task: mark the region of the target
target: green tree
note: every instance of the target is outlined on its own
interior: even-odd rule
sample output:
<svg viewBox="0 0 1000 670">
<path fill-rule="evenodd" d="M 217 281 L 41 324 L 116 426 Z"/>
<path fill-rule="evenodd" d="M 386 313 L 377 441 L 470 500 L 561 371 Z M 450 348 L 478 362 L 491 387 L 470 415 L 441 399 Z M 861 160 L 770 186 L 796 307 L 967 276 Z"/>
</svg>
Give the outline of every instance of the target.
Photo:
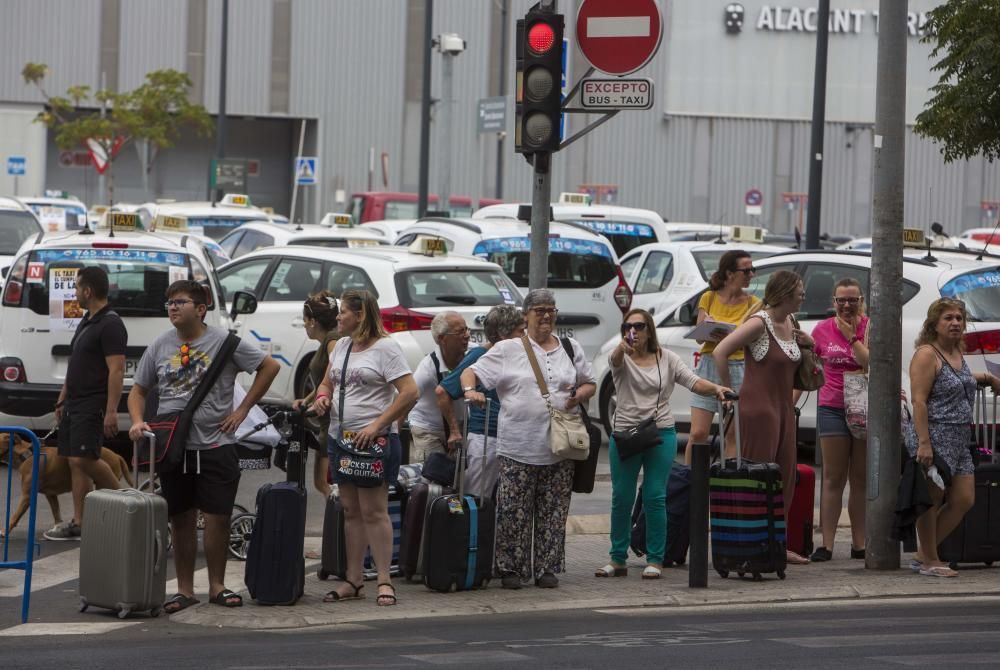
<svg viewBox="0 0 1000 670">
<path fill-rule="evenodd" d="M 929 12 L 924 41 L 935 45 L 930 57 L 939 59 L 932 69 L 940 74 L 939 82 L 930 89 L 932 96 L 925 108 L 917 117 L 916 133 L 941 143 L 941 150 L 946 162 L 982 155 L 991 162 L 1000 156 L 1000 4 L 993 0 L 948 0 Z"/>
<path fill-rule="evenodd" d="M 96 141 L 108 159 L 108 203 L 113 203 L 113 162 L 122 149 L 132 142 L 148 142 L 151 151 L 172 147 L 185 125 L 201 136 L 211 135 L 212 123 L 204 107 L 190 102 L 187 95 L 192 83 L 187 74 L 170 69 L 158 70 L 147 74 L 144 83 L 132 91 L 119 92 L 103 89 L 92 91 L 88 85 L 70 86 L 62 97 L 50 95 L 43 86 L 48 70 L 48 65 L 28 62 L 21 71 L 24 82 L 37 87 L 45 99 L 46 107 L 35 119 L 53 131 L 57 146 L 65 150 L 77 148 L 90 140 Z M 103 115 L 93 108 L 107 106 L 107 111 Z M 119 141 L 118 152 L 113 151 Z"/>
</svg>

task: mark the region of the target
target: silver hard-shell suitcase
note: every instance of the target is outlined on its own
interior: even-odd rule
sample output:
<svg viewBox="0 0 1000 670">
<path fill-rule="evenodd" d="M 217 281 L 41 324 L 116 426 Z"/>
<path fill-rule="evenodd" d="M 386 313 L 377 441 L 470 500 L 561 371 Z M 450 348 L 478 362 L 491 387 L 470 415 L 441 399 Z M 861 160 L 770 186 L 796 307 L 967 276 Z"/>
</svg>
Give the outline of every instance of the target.
<svg viewBox="0 0 1000 670">
<path fill-rule="evenodd" d="M 154 617 L 159 615 L 166 597 L 166 551 L 168 543 L 168 518 L 166 500 L 161 496 L 132 489 L 94 490 L 86 495 L 81 538 L 79 581 L 81 612 L 92 606 L 116 610 L 120 618 L 126 618 L 132 611 L 147 611 Z M 138 458 L 134 455 L 135 481 L 138 482 Z M 144 435 L 155 443 L 155 434 L 148 432 Z M 152 458 L 150 464 L 150 481 L 154 479 Z M 155 444 L 151 444 L 150 453 L 155 453 Z"/>
</svg>

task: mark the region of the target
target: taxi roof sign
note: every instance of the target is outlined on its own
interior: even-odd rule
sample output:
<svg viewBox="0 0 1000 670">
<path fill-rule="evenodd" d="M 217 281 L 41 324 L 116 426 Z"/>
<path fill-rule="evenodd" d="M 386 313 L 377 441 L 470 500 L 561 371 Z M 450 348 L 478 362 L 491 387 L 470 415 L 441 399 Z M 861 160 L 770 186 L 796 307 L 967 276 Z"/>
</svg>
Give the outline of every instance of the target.
<svg viewBox="0 0 1000 670">
<path fill-rule="evenodd" d="M 761 227 L 747 226 L 732 226 L 730 232 L 729 241 L 745 243 L 763 243 L 764 239 L 764 229 Z"/>
<path fill-rule="evenodd" d="M 926 244 L 924 231 L 922 229 L 904 228 L 903 231 L 903 247 L 909 247 L 924 248 Z"/>
<path fill-rule="evenodd" d="M 220 204 L 232 206 L 247 207 L 252 206 L 249 196 L 242 194 L 229 193 L 224 196 Z"/>
<path fill-rule="evenodd" d="M 559 204 L 583 205 L 588 206 L 592 204 L 590 193 L 562 192 L 559 197 Z"/>
<path fill-rule="evenodd" d="M 113 212 L 109 211 L 102 216 L 102 228 L 109 228 L 115 231 L 129 232 L 143 229 L 139 215 L 134 213 Z"/>
<path fill-rule="evenodd" d="M 353 215 L 346 213 L 334 213 L 332 212 L 325 215 L 320 222 L 320 225 L 328 227 L 354 227 Z"/>
<path fill-rule="evenodd" d="M 150 229 L 156 231 L 181 232 L 188 231 L 188 222 L 187 217 L 174 215 L 169 216 L 160 214 L 156 216 Z"/>
<path fill-rule="evenodd" d="M 447 255 L 447 247 L 444 239 L 439 237 L 419 236 L 407 247 L 410 253 L 418 254 L 428 256 L 443 256 Z"/>
</svg>

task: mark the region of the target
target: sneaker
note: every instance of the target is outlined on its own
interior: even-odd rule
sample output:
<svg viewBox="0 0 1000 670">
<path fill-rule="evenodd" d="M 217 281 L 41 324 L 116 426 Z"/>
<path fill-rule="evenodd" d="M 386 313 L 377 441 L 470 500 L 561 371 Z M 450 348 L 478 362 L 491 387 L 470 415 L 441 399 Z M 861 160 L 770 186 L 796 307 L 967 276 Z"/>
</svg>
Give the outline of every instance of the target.
<svg viewBox="0 0 1000 670">
<path fill-rule="evenodd" d="M 502 576 L 501 581 L 501 586 L 505 589 L 516 590 L 522 587 L 520 576 L 516 574 L 507 574 Z"/>
<path fill-rule="evenodd" d="M 43 533 L 43 537 L 52 541 L 79 541 L 81 538 L 81 527 L 71 520 L 62 523 Z"/>
<path fill-rule="evenodd" d="M 831 550 L 821 546 L 814 551 L 810 557 L 810 560 L 814 562 L 821 562 L 830 561 L 832 558 L 832 552 Z"/>
<path fill-rule="evenodd" d="M 557 577 L 552 573 L 547 572 L 535 580 L 536 586 L 540 588 L 554 588 L 558 587 L 559 581 Z"/>
</svg>

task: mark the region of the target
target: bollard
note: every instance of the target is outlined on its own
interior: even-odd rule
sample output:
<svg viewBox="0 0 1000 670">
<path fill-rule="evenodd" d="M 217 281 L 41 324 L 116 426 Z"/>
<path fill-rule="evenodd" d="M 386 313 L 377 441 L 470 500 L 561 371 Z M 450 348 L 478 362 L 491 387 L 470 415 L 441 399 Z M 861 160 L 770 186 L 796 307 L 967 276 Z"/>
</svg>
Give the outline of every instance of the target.
<svg viewBox="0 0 1000 670">
<path fill-rule="evenodd" d="M 689 588 L 708 588 L 708 579 L 709 541 L 708 535 L 709 517 L 709 474 L 712 444 L 708 443 L 696 443 L 689 446 L 693 450 L 691 460 L 690 529 Z"/>
</svg>

